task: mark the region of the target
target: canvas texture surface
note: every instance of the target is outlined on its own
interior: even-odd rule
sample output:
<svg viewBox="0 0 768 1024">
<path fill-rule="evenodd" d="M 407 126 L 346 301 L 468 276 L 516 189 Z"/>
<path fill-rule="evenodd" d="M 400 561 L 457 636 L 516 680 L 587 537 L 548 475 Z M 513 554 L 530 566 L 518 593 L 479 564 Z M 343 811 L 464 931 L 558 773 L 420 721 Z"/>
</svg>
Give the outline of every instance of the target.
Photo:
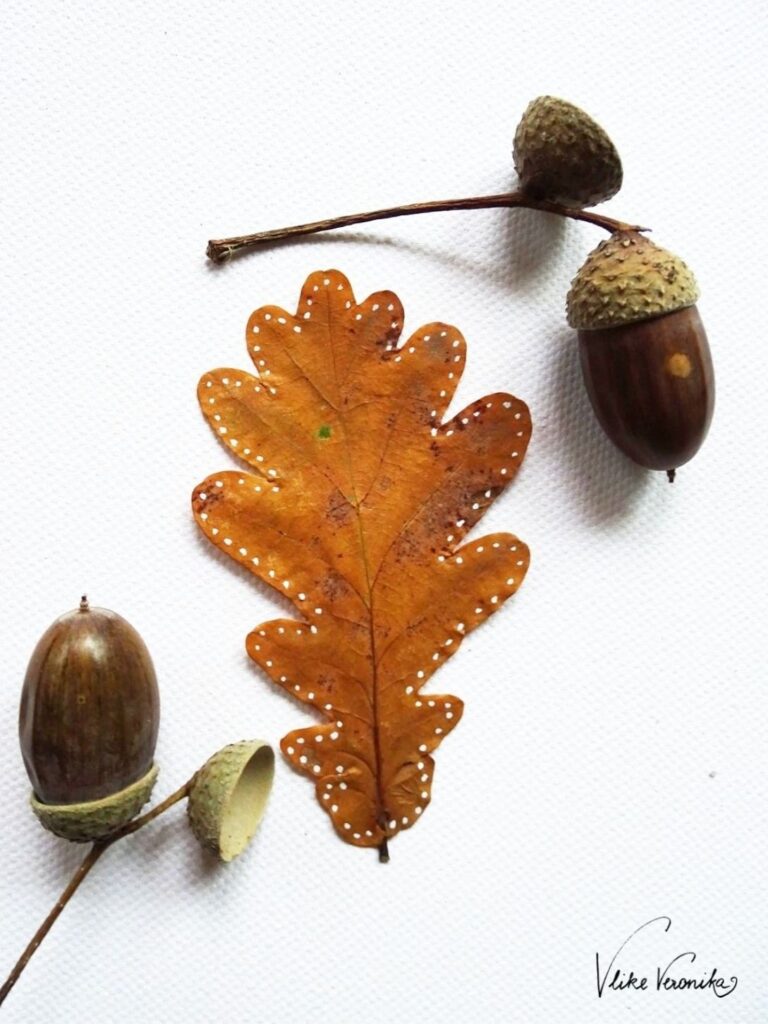
<svg viewBox="0 0 768 1024">
<path fill-rule="evenodd" d="M 244 329 L 252 310 L 271 303 L 295 312 L 303 280 L 314 270 L 341 270 L 360 301 L 379 289 L 392 289 L 405 305 L 404 339 L 432 320 L 454 325 L 467 340 L 467 365 L 449 415 L 487 393 L 506 390 L 529 404 L 534 431 L 523 469 L 471 536 L 509 530 L 530 545 L 531 565 L 521 590 L 439 670 L 427 689 L 461 697 L 465 716 L 437 753 L 431 803 L 416 826 L 393 839 L 389 865 L 337 839 L 307 784 L 278 753 L 273 798 L 251 847 L 228 866 L 200 851 L 179 807 L 106 854 L 46 939 L 3 1008 L 8 1024 L 67 1022 L 394 1024 L 625 1024 L 758 1024 L 768 1001 L 765 873 L 768 815 L 765 600 L 766 356 L 762 318 L 765 143 L 762 69 L 767 40 L 765 7 L 755 2 L 648 4 L 332 3 L 25 3 L 10 0 L 0 16 L 4 153 L 1 166 L 2 463 L 6 494 L 0 549 L 4 668 L 0 696 L 0 768 L 4 786 L 0 846 L 0 975 L 9 970 L 84 854 L 42 830 L 27 806 L 29 786 L 17 745 L 18 700 L 27 663 L 40 634 L 87 591 L 92 604 L 117 610 L 139 630 L 155 661 L 162 699 L 157 797 L 171 793 L 217 749 L 240 739 L 278 740 L 318 718 L 271 683 L 245 653 L 245 636 L 260 622 L 289 613 L 287 604 L 206 542 L 191 516 L 190 494 L 202 479 L 237 462 L 206 426 L 195 397 L 199 376 L 219 366 L 249 368 Z M 696 273 L 719 388 L 712 428 L 703 448 L 673 484 L 628 462 L 603 436 L 589 406 L 564 308 L 569 282 L 603 231 L 529 210 L 440 213 L 373 224 L 270 247 L 217 268 L 204 260 L 206 240 L 406 202 L 512 189 L 511 136 L 528 100 L 547 92 L 588 110 L 610 133 L 624 160 L 624 186 L 604 212 L 652 227 L 654 240 L 681 255 Z M 657 972 L 682 953 L 671 974 L 739 979 L 731 995 L 657 989 Z M 604 967 L 636 928 L 615 966 L 649 978 L 647 989 L 596 990 L 596 952 Z"/>
</svg>

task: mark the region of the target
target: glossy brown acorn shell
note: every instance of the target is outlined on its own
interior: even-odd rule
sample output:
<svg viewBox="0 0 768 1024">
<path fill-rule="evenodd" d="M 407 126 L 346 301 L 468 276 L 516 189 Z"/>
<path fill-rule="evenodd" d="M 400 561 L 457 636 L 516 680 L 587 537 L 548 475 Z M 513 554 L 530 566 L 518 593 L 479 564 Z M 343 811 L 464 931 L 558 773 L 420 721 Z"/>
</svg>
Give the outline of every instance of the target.
<svg viewBox="0 0 768 1024">
<path fill-rule="evenodd" d="M 38 800 L 52 804 L 68 804 L 96 800 L 115 793 L 144 776 L 152 765 L 159 724 L 159 696 L 154 668 L 148 650 L 136 630 L 120 616 L 106 609 L 90 608 L 86 605 L 57 619 L 40 639 L 29 662 L 21 698 L 19 726 L 22 756 Z"/>
<path fill-rule="evenodd" d="M 708 431 L 714 406 L 714 375 L 707 337 L 696 307 L 690 306 L 661 316 L 615 327 L 591 330 L 579 330 L 578 335 L 582 373 L 592 406 L 603 429 L 616 446 L 637 463 L 651 469 L 672 470 L 684 464 L 697 452 Z"/>
</svg>

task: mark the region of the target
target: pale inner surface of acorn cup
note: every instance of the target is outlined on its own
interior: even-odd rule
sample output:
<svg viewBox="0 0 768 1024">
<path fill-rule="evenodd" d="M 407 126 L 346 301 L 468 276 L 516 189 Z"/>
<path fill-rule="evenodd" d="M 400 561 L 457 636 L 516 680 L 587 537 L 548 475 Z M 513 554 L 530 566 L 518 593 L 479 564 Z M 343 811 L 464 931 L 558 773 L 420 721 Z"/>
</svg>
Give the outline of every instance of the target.
<svg viewBox="0 0 768 1024">
<path fill-rule="evenodd" d="M 244 767 L 228 799 L 222 815 L 220 837 L 220 848 L 222 860 L 229 861 L 239 855 L 246 847 L 262 818 L 271 789 L 274 775 L 274 750 L 268 746 L 262 746 L 253 754 Z"/>
</svg>

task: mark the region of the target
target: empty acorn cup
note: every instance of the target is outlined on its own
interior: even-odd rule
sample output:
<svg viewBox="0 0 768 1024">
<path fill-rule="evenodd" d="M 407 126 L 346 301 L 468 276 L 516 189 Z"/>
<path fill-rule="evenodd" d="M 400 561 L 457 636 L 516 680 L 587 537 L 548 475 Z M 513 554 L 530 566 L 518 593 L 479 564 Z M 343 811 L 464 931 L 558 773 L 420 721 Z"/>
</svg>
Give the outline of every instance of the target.
<svg viewBox="0 0 768 1024">
<path fill-rule="evenodd" d="M 45 828 L 66 839 L 82 842 L 104 839 L 135 817 L 149 798 L 158 773 L 153 761 L 159 725 L 159 696 L 154 668 L 147 648 L 138 633 L 124 618 L 109 610 L 90 607 L 84 596 L 78 608 L 58 618 L 41 637 L 30 659 L 22 691 L 19 721 L 20 743 L 25 766 L 33 788 L 31 807 Z"/>
<path fill-rule="evenodd" d="M 216 854 L 224 861 L 231 861 L 245 849 L 262 819 L 271 790 L 274 776 L 274 750 L 268 743 L 260 740 L 232 743 L 213 755 L 196 774 L 192 782 L 187 806 L 190 825 L 196 837 L 204 847 Z"/>
</svg>

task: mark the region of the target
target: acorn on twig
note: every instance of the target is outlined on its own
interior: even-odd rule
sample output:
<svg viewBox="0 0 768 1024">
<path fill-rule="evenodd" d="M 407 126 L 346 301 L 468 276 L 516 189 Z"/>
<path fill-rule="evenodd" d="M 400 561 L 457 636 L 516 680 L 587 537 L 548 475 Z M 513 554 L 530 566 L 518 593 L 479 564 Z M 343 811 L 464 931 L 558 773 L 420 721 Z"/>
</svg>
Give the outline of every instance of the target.
<svg viewBox="0 0 768 1024">
<path fill-rule="evenodd" d="M 215 753 L 188 781 L 144 814 L 137 816 L 150 795 L 158 772 L 153 760 L 159 722 L 159 699 L 153 663 L 139 634 L 122 617 L 104 609 L 91 609 L 85 596 L 77 609 L 58 618 L 38 641 L 29 663 L 21 697 L 19 726 L 22 756 L 34 789 L 29 802 L 44 827 L 67 840 L 93 843 L 74 875 L 0 987 L 1 1006 L 50 929 L 96 863 L 111 845 L 149 824 L 181 801 L 187 799 L 189 822 L 198 840 L 228 862 L 245 849 L 263 816 L 274 776 L 274 750 L 261 739 L 232 744 Z"/>
<path fill-rule="evenodd" d="M 635 231 L 618 231 L 592 251 L 576 276 L 567 297 L 567 322 L 578 331 L 581 369 L 591 403 L 603 429 L 616 446 L 637 463 L 648 468 L 666 471 L 672 481 L 676 470 L 695 455 L 708 432 L 714 405 L 714 375 L 708 342 L 696 305 L 699 294 L 694 276 L 682 260 Z"/>
<path fill-rule="evenodd" d="M 621 160 L 609 136 L 591 117 L 578 107 L 566 101 L 550 96 L 540 96 L 528 105 L 517 127 L 514 139 L 513 156 L 522 192 L 532 198 L 579 208 L 591 207 L 607 200 L 620 191 L 623 175 Z"/>
<path fill-rule="evenodd" d="M 159 697 L 154 668 L 147 648 L 136 630 L 116 613 L 100 608 L 91 608 L 84 596 L 78 608 L 58 618 L 41 637 L 29 662 L 21 697 L 19 728 L 22 755 L 33 788 L 31 807 L 44 826 L 61 837 L 82 842 L 104 839 L 134 817 L 149 798 L 158 772 L 153 760 L 159 725 Z"/>
</svg>

